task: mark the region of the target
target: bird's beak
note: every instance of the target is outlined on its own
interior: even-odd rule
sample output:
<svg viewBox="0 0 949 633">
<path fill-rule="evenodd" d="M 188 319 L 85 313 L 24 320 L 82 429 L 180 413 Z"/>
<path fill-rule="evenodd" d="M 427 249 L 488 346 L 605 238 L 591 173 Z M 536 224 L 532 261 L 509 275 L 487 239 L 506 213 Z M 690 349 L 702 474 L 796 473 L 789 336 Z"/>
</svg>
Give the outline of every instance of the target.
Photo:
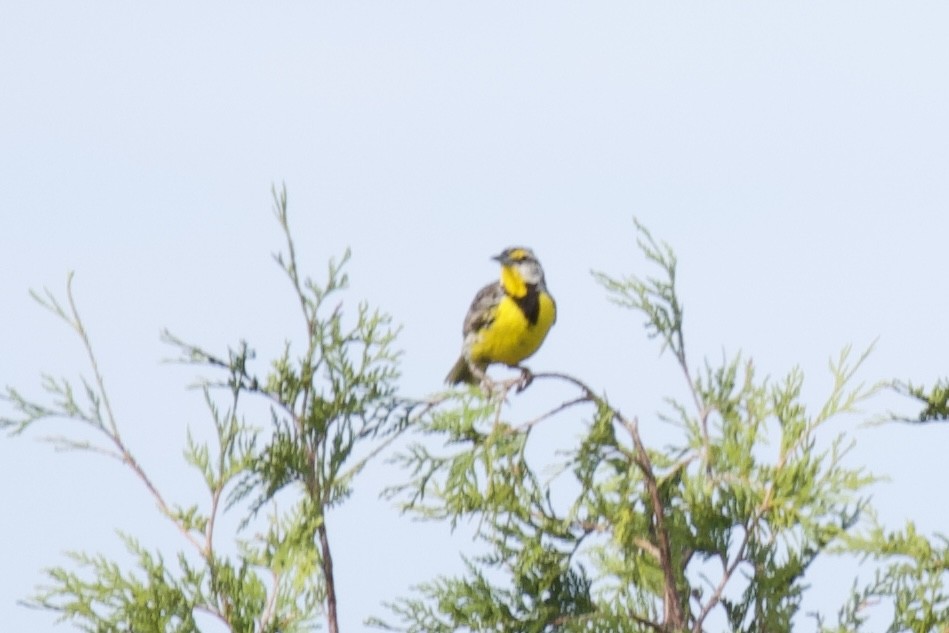
<svg viewBox="0 0 949 633">
<path fill-rule="evenodd" d="M 511 263 L 506 255 L 507 254 L 503 252 L 499 254 L 492 257 L 491 259 L 496 261 L 502 264 L 502 265 L 506 265 Z"/>
</svg>

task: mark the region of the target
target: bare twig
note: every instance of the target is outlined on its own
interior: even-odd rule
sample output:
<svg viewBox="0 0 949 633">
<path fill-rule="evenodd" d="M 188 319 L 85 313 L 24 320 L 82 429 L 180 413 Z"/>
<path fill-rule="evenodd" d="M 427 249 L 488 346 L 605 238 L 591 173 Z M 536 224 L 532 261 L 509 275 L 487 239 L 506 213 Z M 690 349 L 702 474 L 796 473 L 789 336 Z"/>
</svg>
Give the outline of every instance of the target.
<svg viewBox="0 0 949 633">
<path fill-rule="evenodd" d="M 725 568 L 722 576 L 712 595 L 707 602 L 702 608 L 695 621 L 693 628 L 693 633 L 702 633 L 704 621 L 715 607 L 719 604 L 725 588 L 740 564 L 745 561 L 745 553 L 750 538 L 751 530 L 748 523 L 744 527 L 744 534 L 740 545 L 733 559 Z"/>
<path fill-rule="evenodd" d="M 660 633 L 664 633 L 668 630 L 665 625 L 655 622 L 651 619 L 645 618 L 633 612 L 629 612 L 628 614 L 630 618 L 639 624 L 649 627 L 651 629 Z"/>
<path fill-rule="evenodd" d="M 566 381 L 576 386 L 584 392 L 583 399 L 608 408 L 614 420 L 627 430 L 633 443 L 633 459 L 643 476 L 653 515 L 658 559 L 664 577 L 664 591 L 663 600 L 665 609 L 663 627 L 669 630 L 678 630 L 685 626 L 685 617 L 679 600 L 676 573 L 673 565 L 669 532 L 665 519 L 665 513 L 654 468 L 638 430 L 638 423 L 635 418 L 625 418 L 618 409 L 611 406 L 583 382 L 569 375 L 557 372 L 547 372 L 533 375 L 535 379 L 553 378 Z"/>
<path fill-rule="evenodd" d="M 517 430 L 526 430 L 555 415 L 575 405 L 590 401 L 589 397 L 584 395 L 577 398 L 567 401 L 535 418 L 524 423 L 519 426 Z"/>
<path fill-rule="evenodd" d="M 175 518 L 175 514 L 164 498 L 125 444 L 120 435 L 116 418 L 107 393 L 103 376 L 89 338 L 78 311 L 72 290 L 73 275 L 69 274 L 67 281 L 67 294 L 69 314 L 65 313 L 59 304 L 53 301 L 51 309 L 68 322 L 80 336 L 93 372 L 98 393 L 106 412 L 108 427 L 99 427 L 116 449 L 117 456 L 102 448 L 97 451 L 117 458 L 131 468 L 155 500 L 161 512 L 172 521 L 190 543 L 200 552 L 204 553 L 204 546 Z"/>
<path fill-rule="evenodd" d="M 329 544 L 324 514 L 318 528 L 318 532 L 321 549 L 321 560 L 326 588 L 327 616 L 327 628 L 330 633 L 338 633 L 339 629 L 338 624 L 336 591 L 334 579 L 333 563 L 332 556 Z"/>
<path fill-rule="evenodd" d="M 272 583 L 273 583 L 271 592 L 267 599 L 265 607 L 260 619 L 260 630 L 265 631 L 270 629 L 270 624 L 275 614 L 276 602 L 282 580 L 281 573 L 271 568 Z"/>
<path fill-rule="evenodd" d="M 642 473 L 650 501 L 659 553 L 659 561 L 664 580 L 664 625 L 672 630 L 681 629 L 685 622 L 678 596 L 676 576 L 673 564 L 669 534 L 665 521 L 665 514 L 654 469 L 648 454 L 638 432 L 638 423 L 635 418 L 625 419 L 616 414 L 617 420 L 628 431 L 633 442 L 636 463 Z"/>
</svg>

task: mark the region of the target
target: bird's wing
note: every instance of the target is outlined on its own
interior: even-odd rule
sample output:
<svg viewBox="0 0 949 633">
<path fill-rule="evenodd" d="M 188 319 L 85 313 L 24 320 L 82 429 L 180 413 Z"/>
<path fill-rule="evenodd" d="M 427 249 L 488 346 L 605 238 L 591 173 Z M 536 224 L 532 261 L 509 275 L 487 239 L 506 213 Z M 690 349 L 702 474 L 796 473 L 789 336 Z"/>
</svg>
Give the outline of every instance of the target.
<svg viewBox="0 0 949 633">
<path fill-rule="evenodd" d="M 476 295 L 465 318 L 462 335 L 466 336 L 473 332 L 478 331 L 489 325 L 493 321 L 496 307 L 504 296 L 503 289 L 498 281 L 484 286 Z"/>
</svg>

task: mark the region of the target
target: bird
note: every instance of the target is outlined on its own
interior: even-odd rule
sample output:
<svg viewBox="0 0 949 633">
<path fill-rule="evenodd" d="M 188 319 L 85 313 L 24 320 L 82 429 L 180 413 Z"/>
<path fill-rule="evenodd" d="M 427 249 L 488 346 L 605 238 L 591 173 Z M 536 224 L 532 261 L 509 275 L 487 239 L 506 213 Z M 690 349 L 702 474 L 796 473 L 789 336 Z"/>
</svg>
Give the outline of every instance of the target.
<svg viewBox="0 0 949 633">
<path fill-rule="evenodd" d="M 525 388 L 532 378 L 530 372 L 519 364 L 538 350 L 556 319 L 556 303 L 547 288 L 543 269 L 532 249 L 520 246 L 507 248 L 491 259 L 501 263 L 500 279 L 483 287 L 474 297 L 463 323 L 463 342 L 461 355 L 446 377 L 448 385 L 492 383 L 485 374 L 486 367 L 494 363 L 501 363 L 522 370 L 522 382 L 519 390 Z"/>
</svg>

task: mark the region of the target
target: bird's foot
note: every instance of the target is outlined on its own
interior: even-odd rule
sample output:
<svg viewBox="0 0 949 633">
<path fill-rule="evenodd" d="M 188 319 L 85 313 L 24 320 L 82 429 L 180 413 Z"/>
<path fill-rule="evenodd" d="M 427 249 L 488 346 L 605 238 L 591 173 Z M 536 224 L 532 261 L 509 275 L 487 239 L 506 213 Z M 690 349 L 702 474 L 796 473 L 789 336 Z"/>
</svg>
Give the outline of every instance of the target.
<svg viewBox="0 0 949 633">
<path fill-rule="evenodd" d="M 520 393 L 526 389 L 532 382 L 534 377 L 532 373 L 528 368 L 521 366 L 512 366 L 512 368 L 520 369 L 521 374 L 517 377 L 504 380 L 497 383 L 492 383 L 492 385 L 497 391 L 505 396 L 513 389 L 515 393 Z"/>
</svg>

